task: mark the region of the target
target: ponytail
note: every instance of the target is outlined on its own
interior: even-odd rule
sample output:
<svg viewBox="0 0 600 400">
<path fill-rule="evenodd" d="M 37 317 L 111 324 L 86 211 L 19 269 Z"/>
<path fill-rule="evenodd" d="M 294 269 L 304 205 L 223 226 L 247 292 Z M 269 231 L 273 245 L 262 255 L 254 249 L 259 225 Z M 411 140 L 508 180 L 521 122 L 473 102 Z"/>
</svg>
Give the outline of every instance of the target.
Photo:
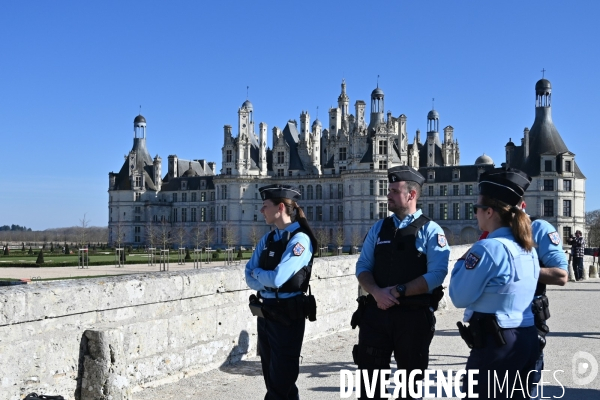
<svg viewBox="0 0 600 400">
<path fill-rule="evenodd" d="M 533 236 L 531 226 L 531 221 L 526 213 L 518 207 L 509 205 L 501 201 L 482 195 L 482 204 L 492 207 L 499 215 L 503 226 L 510 227 L 515 240 L 521 247 L 527 251 L 531 251 L 535 244 L 533 240 Z"/>
<path fill-rule="evenodd" d="M 309 236 L 313 247 L 313 254 L 317 253 L 318 247 L 316 238 L 312 230 L 309 225 L 305 215 L 302 208 L 294 201 L 287 198 L 272 198 L 271 201 L 276 205 L 283 203 L 285 207 L 285 211 L 291 218 L 292 222 L 298 222 L 303 231 Z"/>
</svg>

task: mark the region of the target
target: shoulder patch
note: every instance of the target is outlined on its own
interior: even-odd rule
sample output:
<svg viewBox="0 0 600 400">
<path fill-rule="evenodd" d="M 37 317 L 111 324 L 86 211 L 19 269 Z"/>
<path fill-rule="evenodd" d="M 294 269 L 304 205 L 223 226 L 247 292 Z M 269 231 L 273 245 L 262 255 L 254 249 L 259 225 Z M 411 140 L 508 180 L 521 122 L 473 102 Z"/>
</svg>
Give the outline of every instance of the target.
<svg viewBox="0 0 600 400">
<path fill-rule="evenodd" d="M 548 235 L 550 239 L 550 240 L 553 244 L 558 245 L 560 244 L 560 238 L 559 234 L 555 231 L 556 232 L 549 233 Z"/>
<path fill-rule="evenodd" d="M 305 249 L 300 242 L 298 242 L 294 245 L 293 249 L 293 253 L 295 256 L 299 256 L 303 253 Z"/>
<path fill-rule="evenodd" d="M 468 269 L 474 269 L 479 261 L 480 259 L 480 257 L 473 253 L 469 253 L 466 259 L 465 260 L 465 268 Z"/>
<path fill-rule="evenodd" d="M 447 244 L 447 240 L 444 234 L 438 234 L 438 245 L 441 247 L 445 247 Z"/>
</svg>

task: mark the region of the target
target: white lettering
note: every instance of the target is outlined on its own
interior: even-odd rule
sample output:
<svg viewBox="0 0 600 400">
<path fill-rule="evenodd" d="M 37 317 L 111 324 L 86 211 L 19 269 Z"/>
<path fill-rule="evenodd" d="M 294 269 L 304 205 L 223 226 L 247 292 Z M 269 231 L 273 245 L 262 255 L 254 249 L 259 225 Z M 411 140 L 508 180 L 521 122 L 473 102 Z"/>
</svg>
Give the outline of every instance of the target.
<svg viewBox="0 0 600 400">
<path fill-rule="evenodd" d="M 422 397 L 437 397 L 436 395 L 432 394 L 429 392 L 430 386 L 433 382 L 430 378 L 431 373 L 432 374 L 441 375 L 437 373 L 441 373 L 442 376 L 444 374 L 443 373 L 441 370 L 425 370 L 424 372 L 423 389 Z"/>
<path fill-rule="evenodd" d="M 353 377 L 351 371 L 347 370 L 340 370 L 340 398 L 349 398 L 352 394 L 354 385 L 353 381 Z"/>
<path fill-rule="evenodd" d="M 397 397 L 406 398 L 406 391 L 407 393 L 406 384 L 406 370 L 396 370 L 394 374 L 393 380 L 395 387 L 393 393 L 393 398 L 399 398 Z M 403 377 L 401 382 L 400 383 L 399 376 Z M 401 395 L 400 397 L 398 392 L 401 390 Z"/>
<path fill-rule="evenodd" d="M 390 380 L 391 370 L 387 369 L 383 370 L 380 370 L 380 397 L 385 398 L 390 398 L 391 396 L 387 391 L 387 386 L 390 382 Z"/>
<path fill-rule="evenodd" d="M 463 377 L 467 374 L 465 370 L 458 370 L 455 377 L 454 383 L 455 393 L 457 397 L 461 399 L 466 397 L 466 393 L 462 392 L 461 377 L 465 378 Z"/>
<path fill-rule="evenodd" d="M 494 381 L 493 385 L 494 391 L 494 392 L 493 396 L 496 397 L 496 388 L 498 385 L 501 394 L 504 390 L 505 384 L 508 393 L 508 385 L 509 385 L 508 381 L 508 377 L 505 373 L 502 383 L 502 386 L 500 386 L 500 382 L 498 381 L 498 377 L 495 370 L 493 371 Z M 488 391 L 489 393 L 489 389 L 488 387 Z"/>
<path fill-rule="evenodd" d="M 452 370 L 448 370 L 448 374 L 446 377 L 443 372 L 444 371 L 439 370 L 437 376 L 437 393 L 439 398 L 440 393 L 444 397 L 452 397 Z M 444 391 L 446 396 L 443 395 Z M 423 396 L 426 397 L 426 395 Z"/>
<path fill-rule="evenodd" d="M 557 372 L 561 372 L 564 373 L 564 371 L 562 370 L 556 370 L 553 375 L 553 376 L 557 383 L 561 386 L 562 390 L 562 395 L 559 397 L 553 396 L 553 398 L 563 398 L 565 393 L 565 391 L 564 387 L 560 381 L 556 378 L 556 374 Z"/>
<path fill-rule="evenodd" d="M 513 395 L 515 391 L 520 391 L 522 392 L 522 396 L 525 397 L 526 391 L 524 387 L 523 388 L 523 383 L 521 377 L 520 378 L 520 373 L 517 369 L 517 374 L 516 374 L 514 382 L 513 383 L 510 398 L 511 398 L 515 397 Z M 516 389 L 517 381 L 519 384 L 520 388 Z M 508 371 L 507 370 L 506 375 L 508 375 Z"/>
<path fill-rule="evenodd" d="M 419 375 L 423 372 L 419 369 L 414 369 L 416 370 L 412 370 L 409 376 L 409 380 L 408 391 L 410 396 L 418 398 L 422 397 L 422 382 L 420 381 L 415 382 L 415 375 Z M 416 392 L 415 389 L 415 385 L 416 387 Z"/>
<path fill-rule="evenodd" d="M 468 373 L 468 390 L 467 390 L 469 398 L 479 398 L 478 394 L 475 394 L 473 391 L 474 386 L 478 383 L 478 382 L 479 381 L 474 379 L 474 375 L 479 375 L 479 370 L 469 370 Z"/>
<path fill-rule="evenodd" d="M 372 379 L 373 380 L 369 379 L 369 374 L 367 370 L 362 370 L 365 390 L 365 395 L 369 398 L 374 398 L 378 374 L 378 370 L 374 370 L 372 375 Z"/>
</svg>

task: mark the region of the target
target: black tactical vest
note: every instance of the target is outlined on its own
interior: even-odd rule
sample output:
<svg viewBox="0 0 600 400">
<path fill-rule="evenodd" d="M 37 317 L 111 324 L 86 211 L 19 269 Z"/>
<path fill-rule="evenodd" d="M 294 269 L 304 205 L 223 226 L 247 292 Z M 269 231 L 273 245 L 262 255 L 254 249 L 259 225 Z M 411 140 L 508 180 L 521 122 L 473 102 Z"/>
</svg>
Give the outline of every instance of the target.
<svg viewBox="0 0 600 400">
<path fill-rule="evenodd" d="M 417 231 L 431 220 L 423 214 L 409 225 L 401 229 L 397 229 L 394 224 L 393 216 L 387 217 L 383 222 L 375 244 L 375 263 L 373 273 L 375 281 L 379 287 L 385 287 L 392 286 L 409 282 L 418 277 L 424 275 L 427 271 L 427 260 L 426 255 L 418 251 L 415 245 Z"/>
<path fill-rule="evenodd" d="M 300 232 L 307 233 L 300 228 L 292 232 L 286 231 L 282 232 L 283 238 L 278 241 L 274 241 L 275 230 L 268 235 L 265 246 L 259 258 L 259 266 L 264 270 L 272 271 L 277 267 L 280 262 L 287 245 L 294 235 Z M 311 241 L 313 248 L 313 254 L 308 264 L 302 268 L 291 278 L 280 287 L 276 292 L 286 293 L 302 291 L 307 292 L 311 274 L 312 266 L 316 244 Z"/>
</svg>

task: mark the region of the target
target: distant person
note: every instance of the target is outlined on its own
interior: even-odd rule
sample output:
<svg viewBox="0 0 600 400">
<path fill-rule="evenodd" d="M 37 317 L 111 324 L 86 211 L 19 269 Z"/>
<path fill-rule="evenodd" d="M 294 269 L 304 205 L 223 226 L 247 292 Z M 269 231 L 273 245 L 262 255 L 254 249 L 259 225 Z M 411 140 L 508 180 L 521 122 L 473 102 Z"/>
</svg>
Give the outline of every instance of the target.
<svg viewBox="0 0 600 400">
<path fill-rule="evenodd" d="M 571 250 L 572 264 L 576 282 L 577 281 L 583 281 L 583 262 L 585 246 L 585 241 L 580 230 L 575 231 L 575 237 L 571 237 L 568 242 L 571 246 Z"/>
<path fill-rule="evenodd" d="M 314 251 L 317 246 L 315 238 L 303 212 L 296 202 L 301 196 L 300 191 L 293 186 L 276 184 L 258 188 L 264 204 L 260 210 L 269 226 L 274 224 L 276 228 L 262 237 L 246 266 L 245 275 L 248 286 L 258 292 L 258 296 L 254 295 L 250 296 L 250 305 L 253 315 L 257 316 L 258 349 L 260 354 L 263 375 L 267 390 L 266 399 L 270 400 L 299 399 L 296 383 L 299 373 L 300 357 L 305 328 L 305 318 L 314 321 L 316 317 L 316 304 L 313 297 L 305 295 L 309 287 Z"/>
</svg>

